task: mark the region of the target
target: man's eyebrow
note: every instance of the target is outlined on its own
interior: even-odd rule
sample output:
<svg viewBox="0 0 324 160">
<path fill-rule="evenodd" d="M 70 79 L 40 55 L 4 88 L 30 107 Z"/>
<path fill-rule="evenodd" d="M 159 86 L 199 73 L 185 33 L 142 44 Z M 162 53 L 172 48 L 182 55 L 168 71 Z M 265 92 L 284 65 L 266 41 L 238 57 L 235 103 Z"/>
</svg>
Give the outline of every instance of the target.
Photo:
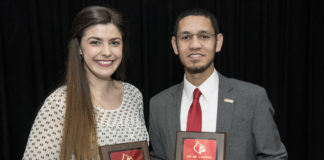
<svg viewBox="0 0 324 160">
<path fill-rule="evenodd" d="M 197 33 L 209 33 L 209 32 L 205 30 L 202 30 Z"/>
<path fill-rule="evenodd" d="M 184 31 L 179 33 L 181 34 L 179 35 L 186 34 L 192 34 L 192 33 L 188 31 Z M 200 33 L 211 33 L 205 30 L 201 30 L 197 32 Z"/>
<path fill-rule="evenodd" d="M 188 31 L 184 31 L 179 33 L 180 35 L 185 34 L 192 34 Z"/>
</svg>

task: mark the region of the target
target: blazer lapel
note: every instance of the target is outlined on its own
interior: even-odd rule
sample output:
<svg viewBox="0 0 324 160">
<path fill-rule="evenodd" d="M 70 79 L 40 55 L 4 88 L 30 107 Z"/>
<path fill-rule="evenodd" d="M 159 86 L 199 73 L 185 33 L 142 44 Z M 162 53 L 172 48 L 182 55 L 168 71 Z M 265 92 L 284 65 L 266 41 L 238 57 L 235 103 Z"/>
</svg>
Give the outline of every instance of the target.
<svg viewBox="0 0 324 160">
<path fill-rule="evenodd" d="M 180 131 L 180 112 L 182 95 L 183 87 L 183 82 L 178 85 L 174 92 L 170 93 L 170 98 L 167 105 L 167 109 L 166 113 L 168 114 L 168 120 L 167 118 L 168 123 L 168 127 L 169 131 L 170 137 L 176 137 L 176 131 Z M 175 143 L 175 138 L 174 141 Z"/>
<path fill-rule="evenodd" d="M 232 118 L 233 114 L 235 99 L 235 97 L 232 91 L 234 89 L 233 88 L 229 82 L 229 80 L 225 77 L 219 73 L 218 72 L 219 78 L 219 92 L 218 97 L 219 95 L 218 102 L 217 122 L 217 127 L 216 131 L 219 132 L 224 132 L 229 133 L 230 131 Z"/>
<path fill-rule="evenodd" d="M 217 126 L 216 131 L 219 132 L 224 132 L 229 133 L 231 127 L 231 123 L 233 114 L 235 99 L 233 92 L 232 93 L 233 88 L 226 77 L 225 77 L 219 73 L 218 72 L 219 80 L 219 88 L 218 103 L 217 122 Z M 179 84 L 177 88 L 174 92 L 170 93 L 170 99 L 167 103 L 167 109 L 166 113 L 168 113 L 168 118 L 167 120 L 170 137 L 175 137 L 176 132 L 174 131 L 180 131 L 180 112 L 182 95 L 183 87 L 183 82 Z"/>
</svg>

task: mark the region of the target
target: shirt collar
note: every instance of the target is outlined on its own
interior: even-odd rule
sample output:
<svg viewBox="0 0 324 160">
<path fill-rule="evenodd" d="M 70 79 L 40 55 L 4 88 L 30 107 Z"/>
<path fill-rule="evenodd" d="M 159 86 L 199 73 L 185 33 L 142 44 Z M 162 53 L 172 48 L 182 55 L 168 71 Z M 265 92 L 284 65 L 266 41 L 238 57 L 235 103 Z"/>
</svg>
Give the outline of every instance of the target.
<svg viewBox="0 0 324 160">
<path fill-rule="evenodd" d="M 206 99 L 208 101 L 212 98 L 213 98 L 214 93 L 218 91 L 219 77 L 215 69 L 214 68 L 214 72 L 209 76 L 209 78 L 205 81 L 198 87 L 202 94 Z M 183 93 L 187 99 L 192 99 L 193 95 L 193 92 L 196 87 L 187 80 L 185 74 L 184 77 L 184 86 Z"/>
</svg>

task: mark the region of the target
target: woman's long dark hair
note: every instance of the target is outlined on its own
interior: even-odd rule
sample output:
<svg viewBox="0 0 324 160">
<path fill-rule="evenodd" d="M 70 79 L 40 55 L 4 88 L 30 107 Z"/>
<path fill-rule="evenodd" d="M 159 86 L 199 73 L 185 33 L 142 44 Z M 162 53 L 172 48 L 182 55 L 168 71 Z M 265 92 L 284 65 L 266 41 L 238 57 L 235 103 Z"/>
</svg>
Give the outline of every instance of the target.
<svg viewBox="0 0 324 160">
<path fill-rule="evenodd" d="M 125 76 L 125 54 L 127 38 L 126 26 L 120 14 L 113 10 L 105 7 L 95 6 L 91 6 L 85 8 L 78 13 L 72 23 L 70 39 L 68 49 L 68 61 L 66 75 L 66 84 L 67 88 L 66 101 L 66 109 L 60 158 L 62 160 L 71 159 L 72 153 L 76 159 L 82 159 L 86 160 L 91 159 L 98 159 L 98 148 L 95 115 L 91 99 L 91 95 L 85 69 L 83 63 L 82 57 L 80 57 L 80 48 L 81 40 L 85 33 L 86 29 L 97 24 L 106 24 L 111 23 L 115 25 L 121 33 L 123 42 L 123 56 L 121 64 L 112 76 L 113 79 L 120 80 L 124 80 Z"/>
</svg>

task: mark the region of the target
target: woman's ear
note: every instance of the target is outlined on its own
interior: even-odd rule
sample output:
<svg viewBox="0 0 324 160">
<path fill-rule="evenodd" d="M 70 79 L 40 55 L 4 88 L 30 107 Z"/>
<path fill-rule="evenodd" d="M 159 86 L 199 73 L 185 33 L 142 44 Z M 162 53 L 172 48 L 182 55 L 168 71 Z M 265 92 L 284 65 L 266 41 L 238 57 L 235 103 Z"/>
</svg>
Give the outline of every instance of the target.
<svg viewBox="0 0 324 160">
<path fill-rule="evenodd" d="M 83 53 L 81 47 L 79 47 L 79 52 L 80 56 L 83 56 Z"/>
</svg>

